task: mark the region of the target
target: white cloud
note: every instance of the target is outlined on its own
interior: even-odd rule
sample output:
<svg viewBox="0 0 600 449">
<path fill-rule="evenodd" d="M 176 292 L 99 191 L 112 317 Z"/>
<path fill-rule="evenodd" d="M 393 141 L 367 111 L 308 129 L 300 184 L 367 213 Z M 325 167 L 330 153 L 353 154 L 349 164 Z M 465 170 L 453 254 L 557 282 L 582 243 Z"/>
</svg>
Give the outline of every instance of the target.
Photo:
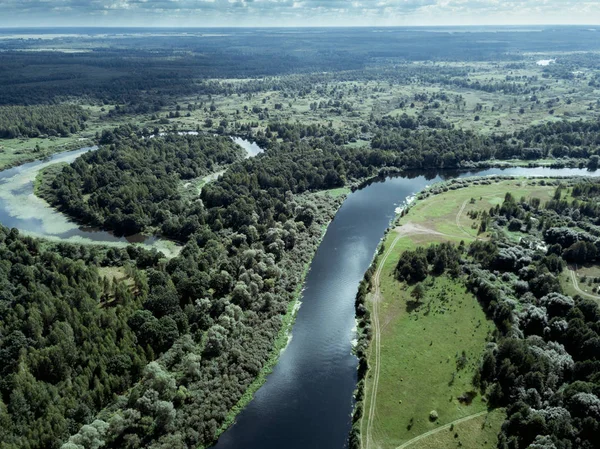
<svg viewBox="0 0 600 449">
<path fill-rule="evenodd" d="M 566 23 L 581 24 L 600 24 L 600 1 L 576 0 L 528 0 L 524 1 L 498 0 L 0 0 L 0 26 L 31 25 L 53 26 L 78 25 L 118 25 L 213 26 L 242 25 L 246 26 L 325 25 L 393 25 L 514 24 Z M 103 14 L 106 18 L 99 23 L 97 13 Z"/>
</svg>

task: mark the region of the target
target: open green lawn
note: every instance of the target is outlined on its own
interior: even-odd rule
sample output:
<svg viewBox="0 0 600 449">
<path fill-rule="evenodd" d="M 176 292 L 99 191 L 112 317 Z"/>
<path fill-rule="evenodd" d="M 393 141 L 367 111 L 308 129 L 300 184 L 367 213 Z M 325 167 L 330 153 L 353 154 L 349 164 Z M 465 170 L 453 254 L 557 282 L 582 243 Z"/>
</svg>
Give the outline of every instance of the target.
<svg viewBox="0 0 600 449">
<path fill-rule="evenodd" d="M 372 436 L 375 447 L 394 448 L 411 439 L 459 419 L 486 410 L 486 405 L 478 393 L 470 405 L 459 402 L 458 397 L 468 392 L 478 390 L 471 384 L 488 338 L 494 327 L 492 322 L 487 320 L 476 298 L 466 290 L 460 279 L 454 280 L 446 276 L 437 278 L 429 277 L 425 282 L 427 293 L 420 306 L 415 310 L 410 294 L 413 288 L 397 281 L 394 276 L 395 267 L 404 251 L 442 241 L 470 242 L 477 238 L 487 238 L 485 234 L 478 235 L 479 220 L 472 215 L 502 203 L 506 192 L 510 191 L 515 197 L 537 197 L 545 201 L 552 197 L 556 186 L 541 184 L 539 179 L 520 179 L 495 181 L 488 185 L 476 185 L 431 196 L 414 204 L 406 215 L 398 220 L 399 226 L 386 236 L 385 247 L 389 248 L 400 232 L 402 236 L 397 242 L 384 264 L 380 279 L 382 301 L 379 305 L 381 336 L 380 374 Z M 414 447 L 423 448 L 458 447 L 458 441 L 465 448 L 479 449 L 496 446 L 496 437 L 504 416 L 503 412 L 495 411 L 486 419 L 482 416 L 460 424 L 450 436 L 447 430 L 418 441 Z M 368 417 L 373 379 L 371 370 L 367 378 L 364 415 Z M 429 421 L 429 412 L 437 410 L 439 418 L 436 422 Z M 465 364 L 458 370 L 457 361 L 464 355 Z"/>
<path fill-rule="evenodd" d="M 414 204 L 407 215 L 398 220 L 400 225 L 416 226 L 432 231 L 430 234 L 408 232 L 408 242 L 399 241 L 398 245 L 400 249 L 406 249 L 416 246 L 438 241 L 458 241 L 463 240 L 467 243 L 477 238 L 486 237 L 478 234 L 479 219 L 471 218 L 469 214 L 480 213 L 503 202 L 506 192 L 511 192 L 517 199 L 522 196 L 540 198 L 544 202 L 552 198 L 556 186 L 540 185 L 539 179 L 531 179 L 519 178 L 519 179 L 495 181 L 488 185 L 471 185 L 466 188 L 448 191 L 438 195 L 431 196 Z"/>
<path fill-rule="evenodd" d="M 564 293 L 570 296 L 574 296 L 578 295 L 586 298 L 595 300 L 600 303 L 600 283 L 595 280 L 600 278 L 600 266 L 594 265 L 588 265 L 586 266 L 577 266 L 577 270 L 574 272 L 579 289 L 588 295 L 584 295 L 579 291 L 578 291 L 573 283 L 571 272 L 567 267 L 559 277 L 560 282 L 563 289 Z"/>
<path fill-rule="evenodd" d="M 385 300 L 380 313 L 382 325 L 381 371 L 379 381 L 376 416 L 373 430 L 374 440 L 386 448 L 392 448 L 423 433 L 460 418 L 485 410 L 486 405 L 478 394 L 470 405 L 461 404 L 457 398 L 467 392 L 476 391 L 472 384 L 488 335 L 493 330 L 493 324 L 487 320 L 476 299 L 468 293 L 462 284 L 447 277 L 430 278 L 426 281 L 427 293 L 419 309 L 411 311 L 410 289 L 396 281 L 388 268 L 382 273 L 382 290 Z M 429 413 L 435 409 L 439 415 L 438 422 L 432 423 L 429 419 Z M 465 366 L 459 369 L 458 362 L 464 350 Z"/>
<path fill-rule="evenodd" d="M 412 449 L 438 449 L 463 448 L 492 449 L 497 447 L 498 434 L 501 426 L 505 418 L 505 413 L 503 409 L 496 409 L 487 414 L 462 423 L 457 424 L 420 440 L 406 447 Z"/>
</svg>

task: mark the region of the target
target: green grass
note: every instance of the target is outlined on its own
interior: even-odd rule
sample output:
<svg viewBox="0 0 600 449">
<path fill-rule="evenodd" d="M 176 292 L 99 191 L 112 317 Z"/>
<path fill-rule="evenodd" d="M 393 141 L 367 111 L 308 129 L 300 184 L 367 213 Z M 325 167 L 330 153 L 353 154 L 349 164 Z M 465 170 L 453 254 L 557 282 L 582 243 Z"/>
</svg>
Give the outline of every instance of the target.
<svg viewBox="0 0 600 449">
<path fill-rule="evenodd" d="M 469 406 L 461 404 L 457 398 L 464 393 L 476 390 L 471 383 L 493 324 L 487 320 L 477 301 L 460 282 L 444 276 L 426 280 L 427 294 L 418 310 L 409 311 L 410 289 L 393 279 L 391 268 L 387 265 L 382 274 L 382 290 L 385 300 L 380 313 L 382 324 L 381 372 L 379 381 L 376 416 L 373 433 L 375 441 L 385 448 L 392 448 L 423 433 L 460 418 L 485 410 L 486 405 L 478 395 Z M 467 360 L 465 367 L 459 370 L 457 366 L 457 358 L 461 356 L 463 350 Z M 435 409 L 440 416 L 436 424 L 429 421 L 429 413 Z"/>
<path fill-rule="evenodd" d="M 316 192 L 316 194 L 321 195 L 327 195 L 331 196 L 335 198 L 349 194 L 351 192 L 350 188 L 346 187 L 340 187 L 342 188 L 337 188 L 319 191 L 320 192 Z"/>
<path fill-rule="evenodd" d="M 34 194 L 39 197 L 44 198 L 48 192 L 48 191 L 52 189 L 51 185 L 54 178 L 64 167 L 68 165 L 65 161 L 64 163 L 59 163 L 53 164 L 41 169 L 36 175 L 34 182 Z"/>
<path fill-rule="evenodd" d="M 29 139 L 0 139 L 0 170 L 35 160 L 43 159 L 53 154 L 93 145 L 92 141 L 84 138 L 82 139 L 75 137 L 44 139 L 39 138 Z"/>
<path fill-rule="evenodd" d="M 485 238 L 485 235 L 478 235 L 479 219 L 473 219 L 469 217 L 469 213 L 481 213 L 503 202 L 506 192 L 511 192 L 518 200 L 521 196 L 530 197 L 538 197 L 544 202 L 552 198 L 555 187 L 538 185 L 537 181 L 518 178 L 520 179 L 496 181 L 488 185 L 471 185 L 466 188 L 448 191 L 416 202 L 410 209 L 409 213 L 399 220 L 400 225 L 408 224 L 415 225 L 433 232 L 432 234 L 426 234 L 410 235 L 408 239 L 411 244 L 404 242 L 399 242 L 401 249 L 407 249 L 420 245 L 442 241 L 451 241 L 458 242 L 462 239 L 467 243 L 479 238 Z M 464 203 L 465 207 L 459 216 L 459 211 Z"/>
<path fill-rule="evenodd" d="M 506 415 L 504 409 L 496 409 L 487 414 L 459 424 L 429 436 L 410 445 L 409 449 L 437 449 L 464 448 L 493 449 L 497 447 L 498 434 Z"/>
<path fill-rule="evenodd" d="M 598 283 L 594 282 L 594 278 L 600 277 L 600 266 L 594 265 L 590 265 L 584 266 L 578 265 L 576 273 L 577 282 L 580 289 L 592 296 L 585 296 L 575 289 L 572 280 L 569 269 L 567 268 L 559 275 L 559 280 L 564 293 L 572 297 L 577 295 L 582 296 L 587 299 L 595 300 L 600 303 L 599 296 L 600 298 L 600 292 L 593 291 L 600 287 Z"/>
<path fill-rule="evenodd" d="M 475 297 L 467 291 L 461 281 L 444 276 L 437 278 L 429 277 L 425 282 L 427 294 L 418 310 L 411 309 L 411 292 L 413 287 L 397 281 L 393 274 L 397 263 L 404 251 L 437 242 L 450 241 L 457 243 L 463 240 L 468 243 L 478 238 L 487 238 L 486 234 L 478 235 L 479 220 L 470 218 L 469 213 L 480 212 L 502 203 L 506 192 L 510 191 L 516 197 L 539 197 L 544 201 L 552 197 L 555 186 L 539 186 L 536 180 L 518 179 L 496 181 L 489 185 L 475 185 L 431 196 L 412 205 L 408 213 L 397 221 L 405 235 L 398 241 L 384 265 L 381 277 L 381 289 L 383 300 L 380 305 L 381 339 L 381 369 L 378 388 L 375 420 L 372 433 L 376 445 L 384 449 L 393 448 L 424 433 L 466 416 L 485 410 L 486 406 L 478 393 L 470 406 L 460 403 L 457 398 L 464 393 L 478 390 L 471 384 L 489 335 L 494 329 L 493 323 L 487 320 Z M 443 436 L 445 431 L 420 441 L 415 447 L 429 448 L 456 447 L 460 439 L 463 448 L 476 449 L 495 446 L 497 434 L 504 414 L 496 411 L 491 414 L 486 427 L 482 429 L 483 417 L 461 424 L 464 435 L 448 439 Z M 364 415 L 368 417 L 372 382 L 372 371 L 367 378 Z M 464 368 L 457 370 L 457 359 L 464 350 L 467 362 Z M 393 231 L 386 236 L 385 247 L 389 247 L 398 234 Z M 429 413 L 435 409 L 440 417 L 436 423 L 429 422 Z M 458 214 L 464 204 L 462 214 Z"/>
</svg>

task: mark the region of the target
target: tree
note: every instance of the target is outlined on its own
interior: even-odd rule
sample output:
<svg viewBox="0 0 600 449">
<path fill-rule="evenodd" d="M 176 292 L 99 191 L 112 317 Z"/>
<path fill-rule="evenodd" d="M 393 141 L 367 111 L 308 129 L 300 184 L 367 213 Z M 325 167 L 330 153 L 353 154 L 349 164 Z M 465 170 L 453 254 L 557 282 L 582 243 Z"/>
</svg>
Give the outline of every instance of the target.
<svg viewBox="0 0 600 449">
<path fill-rule="evenodd" d="M 423 299 L 426 293 L 426 289 L 425 288 L 421 282 L 418 282 L 414 287 L 411 293 L 411 297 L 413 297 L 416 301 L 418 303 Z"/>
</svg>

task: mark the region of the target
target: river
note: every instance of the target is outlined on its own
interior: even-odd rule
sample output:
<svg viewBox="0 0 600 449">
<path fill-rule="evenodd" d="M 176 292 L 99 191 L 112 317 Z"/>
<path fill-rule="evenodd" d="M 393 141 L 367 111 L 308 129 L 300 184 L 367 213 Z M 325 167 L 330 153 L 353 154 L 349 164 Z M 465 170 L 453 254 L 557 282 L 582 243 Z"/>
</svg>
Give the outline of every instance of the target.
<svg viewBox="0 0 600 449">
<path fill-rule="evenodd" d="M 341 449 L 345 447 L 350 428 L 356 377 L 357 358 L 352 354 L 352 342 L 355 337 L 354 301 L 359 283 L 370 264 L 376 249 L 397 208 L 409 197 L 431 184 L 451 178 L 498 174 L 526 176 L 549 176 L 600 175 L 577 169 L 511 168 L 507 169 L 491 169 L 467 172 L 447 171 L 425 175 L 416 173 L 376 180 L 361 189 L 349 194 L 330 225 L 316 253 L 307 276 L 291 340 L 274 369 L 248 406 L 239 414 L 234 425 L 221 435 L 214 449 L 318 449 Z M 161 243 L 160 239 L 145 236 L 117 237 L 107 232 L 76 225 L 33 194 L 33 180 L 40 169 L 52 163 L 73 161 L 80 155 L 97 147 L 90 147 L 55 155 L 48 160 L 32 162 L 0 172 L 0 223 L 37 236 L 68 241 L 125 244 L 133 241 L 152 246 Z M 262 152 L 255 144 L 241 140 L 235 140 L 247 150 L 248 158 Z"/>
<path fill-rule="evenodd" d="M 292 331 L 292 338 L 273 371 L 250 403 L 238 416 L 234 425 L 222 434 L 214 449 L 341 449 L 345 447 L 351 426 L 351 416 L 356 378 L 357 359 L 352 353 L 352 341 L 355 337 L 355 323 L 354 302 L 359 283 L 370 264 L 380 240 L 395 214 L 395 209 L 404 203 L 405 199 L 433 183 L 450 178 L 497 174 L 529 176 L 555 176 L 590 175 L 588 171 L 575 169 L 523 168 L 493 169 L 468 172 L 444 172 L 440 175 L 392 177 L 376 181 L 349 195 L 337 213 L 316 253 L 307 276 L 299 310 Z"/>
</svg>

